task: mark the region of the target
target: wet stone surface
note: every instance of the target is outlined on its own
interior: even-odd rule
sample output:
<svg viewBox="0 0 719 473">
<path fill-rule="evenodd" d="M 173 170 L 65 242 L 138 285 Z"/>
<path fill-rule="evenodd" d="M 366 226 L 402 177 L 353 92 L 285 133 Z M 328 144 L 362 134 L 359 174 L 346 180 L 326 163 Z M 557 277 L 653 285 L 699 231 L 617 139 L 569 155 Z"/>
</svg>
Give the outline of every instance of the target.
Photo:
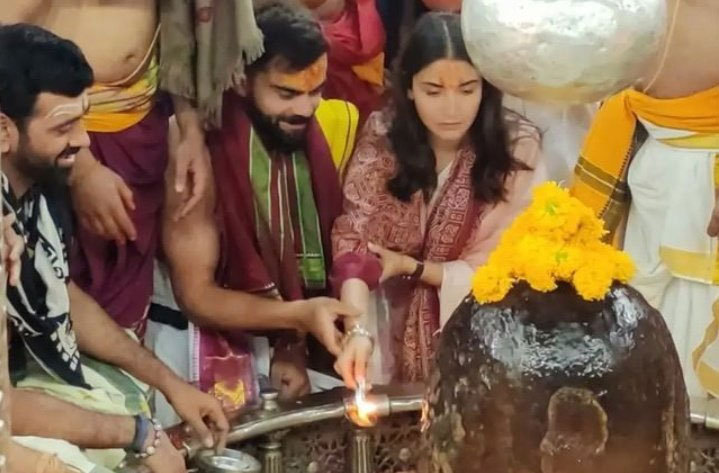
<svg viewBox="0 0 719 473">
<path fill-rule="evenodd" d="M 669 333 L 660 314 L 649 306 L 634 289 L 616 283 L 603 301 L 584 302 L 566 283 L 550 294 L 539 293 L 520 282 L 502 302 L 480 306 L 470 297 L 461 304 L 442 332 L 434 370 L 428 388 L 425 430 L 429 469 L 433 473 L 688 473 L 688 403 L 679 362 Z"/>
</svg>

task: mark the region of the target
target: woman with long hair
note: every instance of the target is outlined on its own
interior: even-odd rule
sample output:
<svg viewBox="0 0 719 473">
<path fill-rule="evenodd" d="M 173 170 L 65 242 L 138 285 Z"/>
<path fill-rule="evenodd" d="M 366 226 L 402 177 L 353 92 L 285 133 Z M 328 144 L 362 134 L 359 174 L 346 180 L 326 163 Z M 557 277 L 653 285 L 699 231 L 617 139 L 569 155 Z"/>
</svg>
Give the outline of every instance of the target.
<svg viewBox="0 0 719 473">
<path fill-rule="evenodd" d="M 527 121 L 502 107 L 502 93 L 484 79 L 472 64 L 463 42 L 458 14 L 428 13 L 418 21 L 401 55 L 394 83 L 395 96 L 391 106 L 370 116 L 348 168 L 344 184 L 344 211 L 333 227 L 333 286 L 339 290 L 342 300 L 354 305 L 364 313 L 357 320 L 345 321 L 345 344 L 335 366 L 350 388 L 365 378 L 368 362 L 370 370 L 369 382 L 418 381 L 426 379 L 440 328 L 468 291 L 474 270 L 484 262 L 513 218 L 528 204 L 532 187 L 545 179 L 538 131 Z"/>
</svg>

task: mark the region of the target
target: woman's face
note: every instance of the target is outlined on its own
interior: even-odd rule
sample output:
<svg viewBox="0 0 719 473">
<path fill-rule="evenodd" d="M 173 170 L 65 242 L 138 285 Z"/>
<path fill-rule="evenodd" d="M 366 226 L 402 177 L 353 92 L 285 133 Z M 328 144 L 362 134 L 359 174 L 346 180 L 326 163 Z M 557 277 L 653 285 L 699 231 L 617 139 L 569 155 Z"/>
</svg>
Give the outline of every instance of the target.
<svg viewBox="0 0 719 473">
<path fill-rule="evenodd" d="M 409 96 L 414 102 L 419 117 L 434 139 L 438 139 L 445 142 L 453 142 L 462 140 L 476 118 L 482 98 L 482 84 L 481 77 L 475 67 L 468 62 L 462 60 L 448 59 L 441 59 L 430 64 L 418 72 L 413 78 Z"/>
</svg>

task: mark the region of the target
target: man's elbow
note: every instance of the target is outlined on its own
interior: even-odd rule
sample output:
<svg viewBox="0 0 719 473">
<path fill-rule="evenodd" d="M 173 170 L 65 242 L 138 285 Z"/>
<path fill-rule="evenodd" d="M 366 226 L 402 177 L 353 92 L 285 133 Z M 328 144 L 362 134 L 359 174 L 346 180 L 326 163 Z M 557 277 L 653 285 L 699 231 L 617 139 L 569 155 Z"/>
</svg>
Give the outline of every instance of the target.
<svg viewBox="0 0 719 473">
<path fill-rule="evenodd" d="M 196 284 L 183 286 L 181 285 L 175 291 L 178 306 L 186 318 L 195 325 L 204 328 L 215 328 L 212 322 L 212 318 L 213 309 L 210 302 L 211 298 L 207 296 L 216 288 L 214 282 L 205 282 Z"/>
</svg>

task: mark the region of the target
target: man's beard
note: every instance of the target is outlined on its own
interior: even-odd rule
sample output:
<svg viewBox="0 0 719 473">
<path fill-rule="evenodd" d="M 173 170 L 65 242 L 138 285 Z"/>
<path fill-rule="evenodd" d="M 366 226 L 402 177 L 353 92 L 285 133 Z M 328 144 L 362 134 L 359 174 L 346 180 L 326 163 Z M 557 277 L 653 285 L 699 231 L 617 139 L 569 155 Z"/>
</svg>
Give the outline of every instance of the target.
<svg viewBox="0 0 719 473">
<path fill-rule="evenodd" d="M 280 127 L 280 123 L 283 122 L 293 125 L 308 125 L 311 118 L 297 115 L 288 117 L 284 116 L 280 116 L 272 117 L 261 112 L 252 101 L 248 100 L 246 106 L 246 112 L 251 121 L 254 128 L 261 138 L 264 145 L 268 150 L 277 151 L 284 153 L 291 153 L 304 148 L 306 143 L 306 128 L 296 134 L 284 132 Z"/>
<path fill-rule="evenodd" d="M 54 159 L 51 164 L 46 162 L 36 154 L 24 147 L 27 150 L 20 152 L 18 162 L 20 172 L 21 172 L 34 183 L 43 186 L 63 186 L 67 184 L 72 167 L 62 167 L 59 163 L 61 159 L 79 152 L 80 148 L 68 146 L 59 154 Z"/>
</svg>

